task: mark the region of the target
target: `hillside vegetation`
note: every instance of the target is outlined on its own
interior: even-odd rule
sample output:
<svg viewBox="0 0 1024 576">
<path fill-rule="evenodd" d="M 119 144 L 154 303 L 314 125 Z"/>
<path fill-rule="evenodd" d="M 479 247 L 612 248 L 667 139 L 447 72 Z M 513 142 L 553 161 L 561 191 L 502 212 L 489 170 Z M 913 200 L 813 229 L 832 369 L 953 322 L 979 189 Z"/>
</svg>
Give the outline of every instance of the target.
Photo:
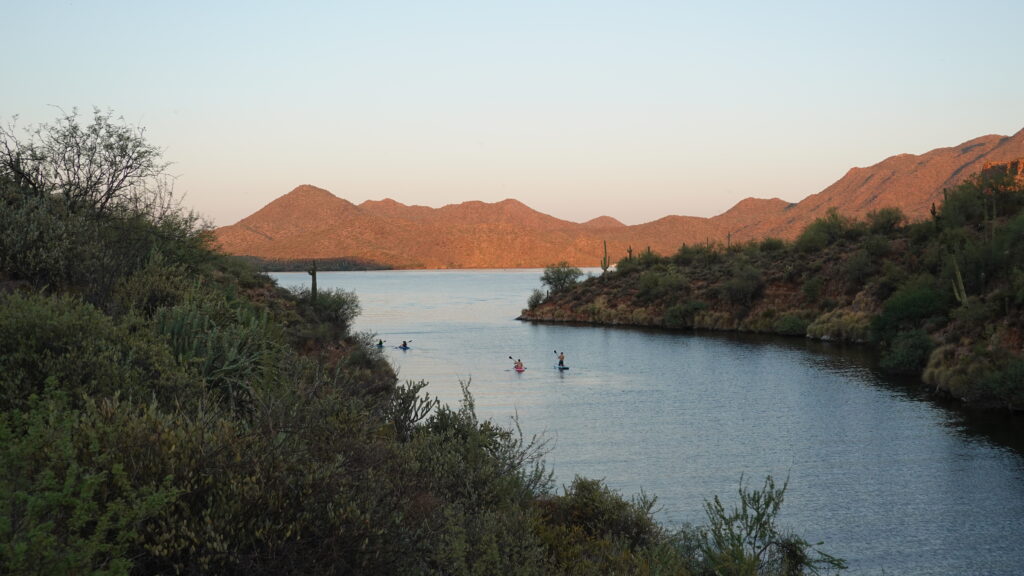
<svg viewBox="0 0 1024 576">
<path fill-rule="evenodd" d="M 707 501 L 708 525 L 670 532 L 653 521 L 653 498 L 624 498 L 599 481 L 578 478 L 557 492 L 543 463 L 544 441 L 476 417 L 468 384 L 460 407 L 442 406 L 423 391 L 425 383 L 401 383 L 367 336 L 349 331 L 360 305 L 348 292 L 287 292 L 243 261 L 209 250 L 209 229 L 174 204 L 157 150 L 137 131 L 98 111 L 86 126 L 74 113 L 19 137 L 11 126 L 0 131 L 0 574 L 274 574 L 794 574 L 835 569 L 843 565 L 775 524 L 785 489 L 769 478 L 759 490 L 741 485 L 734 509 Z"/>
<path fill-rule="evenodd" d="M 944 201 L 932 210 L 932 218 L 908 224 L 899 209 L 886 208 L 870 213 L 864 221 L 850 220 L 833 211 L 809 225 L 792 243 L 770 238 L 753 243 L 682 245 L 674 255 L 662 256 L 647 250 L 620 260 L 615 268 L 581 282 L 562 283 L 534 293 L 521 319 L 771 333 L 840 341 L 868 343 L 878 348 L 882 367 L 893 372 L 918 375 L 935 390 L 975 404 L 1019 410 L 1024 408 L 1024 192 L 1020 161 L 993 166 L 945 193 Z M 550 274 L 564 264 L 551 267 L 544 277 L 564 278 L 565 274 Z"/>
</svg>

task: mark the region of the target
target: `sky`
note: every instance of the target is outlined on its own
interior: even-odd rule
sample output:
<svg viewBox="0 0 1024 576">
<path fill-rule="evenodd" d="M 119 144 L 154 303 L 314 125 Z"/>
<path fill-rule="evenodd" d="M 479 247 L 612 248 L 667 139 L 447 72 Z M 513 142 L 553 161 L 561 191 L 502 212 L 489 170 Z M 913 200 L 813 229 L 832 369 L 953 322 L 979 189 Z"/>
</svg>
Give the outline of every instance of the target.
<svg viewBox="0 0 1024 576">
<path fill-rule="evenodd" d="M 579 223 L 606 214 L 633 225 L 669 215 L 714 216 L 748 196 L 798 201 L 827 187 L 855 166 L 870 166 L 898 153 L 919 154 L 988 134 L 1012 135 L 1024 128 L 1023 3 L 1019 0 L 805 2 L 725 1 L 479 0 L 473 1 L 191 2 L 0 0 L 6 56 L 0 63 L 0 117 L 23 127 L 50 121 L 76 107 L 87 119 L 96 106 L 145 128 L 148 141 L 162 149 L 182 202 L 218 227 L 236 222 L 301 184 L 313 184 L 354 203 L 385 198 L 433 207 L 473 200 L 495 202 L 512 197 L 546 214 Z"/>
</svg>

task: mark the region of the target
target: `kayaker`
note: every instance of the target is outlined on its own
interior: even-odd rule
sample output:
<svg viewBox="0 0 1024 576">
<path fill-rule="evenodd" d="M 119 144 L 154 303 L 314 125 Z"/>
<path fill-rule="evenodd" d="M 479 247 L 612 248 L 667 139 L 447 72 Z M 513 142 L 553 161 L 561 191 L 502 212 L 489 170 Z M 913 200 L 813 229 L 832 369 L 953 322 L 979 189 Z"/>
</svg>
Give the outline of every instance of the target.
<svg viewBox="0 0 1024 576">
<path fill-rule="evenodd" d="M 514 363 L 514 369 L 521 371 L 524 369 L 523 363 L 522 363 L 521 359 L 517 359 Z"/>
</svg>

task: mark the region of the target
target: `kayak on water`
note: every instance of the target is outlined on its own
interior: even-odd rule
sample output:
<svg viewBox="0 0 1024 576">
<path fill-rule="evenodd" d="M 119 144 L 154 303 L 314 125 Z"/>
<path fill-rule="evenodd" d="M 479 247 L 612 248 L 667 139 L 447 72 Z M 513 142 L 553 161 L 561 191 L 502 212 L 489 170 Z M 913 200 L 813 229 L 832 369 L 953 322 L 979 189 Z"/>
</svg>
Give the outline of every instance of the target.
<svg viewBox="0 0 1024 576">
<path fill-rule="evenodd" d="M 526 368 L 522 366 L 518 366 L 514 367 L 514 369 L 517 373 L 521 373 L 525 371 Z"/>
</svg>

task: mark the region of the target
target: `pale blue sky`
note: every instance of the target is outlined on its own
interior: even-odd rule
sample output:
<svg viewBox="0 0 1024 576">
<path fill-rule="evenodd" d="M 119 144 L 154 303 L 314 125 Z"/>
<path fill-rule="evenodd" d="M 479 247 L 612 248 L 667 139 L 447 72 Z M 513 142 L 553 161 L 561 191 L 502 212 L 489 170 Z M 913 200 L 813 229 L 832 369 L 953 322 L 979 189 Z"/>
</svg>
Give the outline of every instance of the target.
<svg viewBox="0 0 1024 576">
<path fill-rule="evenodd" d="M 0 115 L 20 115 L 19 125 L 53 120 L 61 109 L 104 107 L 145 128 L 151 141 L 164 149 L 186 203 L 218 225 L 231 224 L 300 184 L 315 184 L 353 202 L 389 197 L 404 203 L 437 206 L 469 200 L 497 201 L 510 197 L 557 217 L 579 222 L 605 214 L 633 225 L 669 214 L 712 216 L 749 196 L 797 201 L 828 186 L 853 166 L 869 166 L 897 153 L 921 153 L 986 134 L 1010 135 L 1024 128 L 1023 3 L 1019 0 L 808 2 L 501 1 L 227 2 L 73 2 L 0 0 L 6 56 L 1 63 Z"/>
</svg>

